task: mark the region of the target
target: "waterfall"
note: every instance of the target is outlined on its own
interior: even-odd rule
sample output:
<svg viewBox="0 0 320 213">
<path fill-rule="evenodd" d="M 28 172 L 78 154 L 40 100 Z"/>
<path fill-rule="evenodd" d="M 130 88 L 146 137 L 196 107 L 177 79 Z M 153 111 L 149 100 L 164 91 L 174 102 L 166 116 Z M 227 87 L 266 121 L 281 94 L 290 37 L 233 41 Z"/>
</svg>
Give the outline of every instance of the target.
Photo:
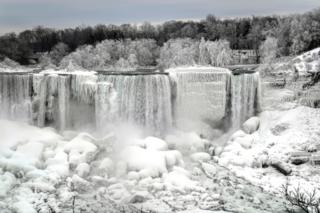
<svg viewBox="0 0 320 213">
<path fill-rule="evenodd" d="M 232 96 L 231 105 L 231 113 L 232 117 L 231 120 L 233 129 L 237 129 L 241 126 L 244 121 L 253 116 L 260 110 L 260 82 L 259 73 L 252 73 L 254 74 L 249 74 L 233 75 L 231 79 L 231 98 Z"/>
<path fill-rule="evenodd" d="M 58 126 L 57 124 L 59 130 L 64 130 L 70 127 L 70 102 L 71 96 L 70 91 L 70 83 L 71 77 L 69 76 L 59 76 L 58 79 L 58 115 L 59 121 Z"/>
<path fill-rule="evenodd" d="M 72 74 L 71 87 L 71 93 L 73 94 L 73 98 L 78 101 L 81 102 L 89 104 L 94 104 L 95 100 L 96 85 L 97 79 L 97 75 L 94 74 L 96 73 L 86 72 L 79 72 L 75 74 Z"/>
<path fill-rule="evenodd" d="M 10 73 L 1 73 L 0 76 L 0 118 L 16 120 L 27 122 L 29 122 L 31 118 L 31 104 L 32 82 L 32 76 L 27 73 L 14 74 Z"/>
<path fill-rule="evenodd" d="M 111 122 L 113 118 L 109 117 L 115 113 L 113 105 L 116 104 L 114 100 L 116 96 L 116 94 L 113 88 L 111 83 L 107 82 L 99 82 L 97 85 L 96 95 L 95 99 L 96 101 L 95 105 L 96 119 L 96 125 L 98 130 L 101 131 L 106 129 L 110 129 L 110 120 Z"/>
<path fill-rule="evenodd" d="M 102 131 L 109 130 L 119 124 L 131 124 L 143 128 L 147 134 L 162 136 L 170 130 L 173 124 L 180 129 L 188 131 L 196 131 L 201 134 L 214 129 L 227 129 L 226 125 L 230 120 L 232 129 L 239 128 L 244 121 L 258 112 L 260 108 L 260 82 L 259 73 L 234 75 L 228 69 L 209 67 L 198 67 L 194 68 L 179 68 L 167 70 L 170 73 L 121 73 L 109 72 L 97 74 L 96 72 L 64 72 L 54 71 L 30 74 L 26 73 L 0 73 L 0 118 L 31 122 L 39 127 L 52 126 L 61 131 L 69 128 L 86 130 L 95 127 Z"/>
<path fill-rule="evenodd" d="M 174 110 L 175 120 L 177 127 L 186 130 L 194 130 L 203 128 L 203 123 L 211 126 L 220 125 L 222 120 L 228 115 L 228 111 L 230 79 L 231 73 L 229 70 L 220 68 L 206 68 L 181 68 L 169 70 L 170 74 L 175 82 L 176 86 Z"/>
<path fill-rule="evenodd" d="M 107 82 L 111 83 L 117 95 L 116 96 L 114 105 L 118 108 L 110 115 L 109 122 L 116 123 L 124 123 L 122 122 L 133 124 L 142 127 L 147 130 L 147 131 L 156 135 L 160 135 L 166 132 L 170 128 L 172 123 L 171 100 L 171 94 L 170 81 L 168 76 L 163 74 L 141 75 L 99 75 L 99 82 Z"/>
</svg>

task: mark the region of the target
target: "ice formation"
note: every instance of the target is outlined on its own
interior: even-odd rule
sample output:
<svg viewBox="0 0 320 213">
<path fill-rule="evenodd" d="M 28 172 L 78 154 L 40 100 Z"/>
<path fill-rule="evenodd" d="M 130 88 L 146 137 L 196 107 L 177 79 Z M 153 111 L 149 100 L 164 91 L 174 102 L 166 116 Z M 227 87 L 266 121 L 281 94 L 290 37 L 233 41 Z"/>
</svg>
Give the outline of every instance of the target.
<svg viewBox="0 0 320 213">
<path fill-rule="evenodd" d="M 169 70 L 170 74 L 174 80 L 176 85 L 174 111 L 177 127 L 190 131 L 196 129 L 194 125 L 201 123 L 209 122 L 212 123 L 219 122 L 227 117 L 230 87 L 230 79 L 231 73 L 229 70 L 220 68 L 211 68 L 206 67 L 202 68 L 181 68 Z"/>
<path fill-rule="evenodd" d="M 9 73 L 0 73 L 0 117 L 10 119 L 22 121 L 26 121 L 30 118 L 31 108 L 31 103 L 32 81 L 32 75 L 25 73 L 17 73 L 13 74 Z"/>
<path fill-rule="evenodd" d="M 253 74 L 232 75 L 231 80 L 231 111 L 232 119 L 231 117 L 232 128 L 237 129 L 241 126 L 241 124 L 249 118 L 255 115 L 260 109 L 260 81 L 258 72 Z"/>
<path fill-rule="evenodd" d="M 180 68 L 170 69 L 165 72 L 144 73 L 140 72 L 127 73 L 78 71 L 62 71 L 47 70 L 37 73 L 2 73 L 0 77 L 1 85 L 0 92 L 1 118 L 7 118 L 27 121 L 40 127 L 51 126 L 59 130 L 91 128 L 110 129 L 109 127 L 124 123 L 143 128 L 146 134 L 160 136 L 169 133 L 173 126 L 185 131 L 195 131 L 201 134 L 214 129 L 219 136 L 217 129 L 228 130 L 231 124 L 233 128 L 237 128 L 248 118 L 256 114 L 259 108 L 259 73 L 234 75 L 228 69 L 208 67 L 197 67 L 195 68 Z"/>
</svg>

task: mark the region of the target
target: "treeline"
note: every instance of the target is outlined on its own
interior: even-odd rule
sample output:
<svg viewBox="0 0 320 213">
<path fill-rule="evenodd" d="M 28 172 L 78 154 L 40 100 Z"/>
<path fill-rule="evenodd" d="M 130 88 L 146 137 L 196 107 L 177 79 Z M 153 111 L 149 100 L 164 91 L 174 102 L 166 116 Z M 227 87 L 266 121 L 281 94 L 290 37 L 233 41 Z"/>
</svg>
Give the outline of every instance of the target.
<svg viewBox="0 0 320 213">
<path fill-rule="evenodd" d="M 128 39 L 119 41 L 117 40 L 105 40 L 95 45 L 83 45 L 70 54 L 66 55 L 66 45 L 59 43 L 52 52 L 43 54 L 40 60 L 40 66 L 43 68 L 52 68 L 56 67 L 65 68 L 70 66 L 81 67 L 90 70 L 129 70 L 144 67 L 156 66 L 157 65 L 161 68 L 166 68 L 178 66 L 194 65 L 198 64 L 203 65 L 222 66 L 229 65 L 232 60 L 232 53 L 229 42 L 225 40 L 207 41 L 203 38 L 199 41 L 195 39 L 185 38 L 171 39 L 159 47 L 154 39 L 144 39 L 134 40 Z"/>
<path fill-rule="evenodd" d="M 269 16 L 231 19 L 219 19 L 212 15 L 208 15 L 204 20 L 198 22 L 188 21 L 170 21 L 156 26 L 149 23 L 145 23 L 139 26 L 135 25 L 126 24 L 118 26 L 114 25 L 98 25 L 94 27 L 78 27 L 59 30 L 42 27 L 37 27 L 31 30 L 26 30 L 18 34 L 10 33 L 4 35 L 0 37 L 0 59 L 7 57 L 22 64 L 29 64 L 35 61 L 29 59 L 37 58 L 37 55 L 47 53 L 47 56 L 53 57 L 53 61 L 58 60 L 84 45 L 95 45 L 105 40 L 116 40 L 114 41 L 127 40 L 136 41 L 142 39 L 151 39 L 155 41 L 154 45 L 161 47 L 171 39 L 176 39 L 187 38 L 199 41 L 203 38 L 208 41 L 224 40 L 229 42 L 231 49 L 250 49 L 258 51 L 261 44 L 269 37 L 277 38 L 278 56 L 284 56 L 297 54 L 314 48 L 320 46 L 320 9 L 318 9 L 307 13 L 299 15 L 292 15 L 283 17 L 279 16 Z M 157 58 L 153 58 L 149 64 L 154 64 Z M 157 57 L 158 53 L 152 53 L 153 57 Z"/>
</svg>

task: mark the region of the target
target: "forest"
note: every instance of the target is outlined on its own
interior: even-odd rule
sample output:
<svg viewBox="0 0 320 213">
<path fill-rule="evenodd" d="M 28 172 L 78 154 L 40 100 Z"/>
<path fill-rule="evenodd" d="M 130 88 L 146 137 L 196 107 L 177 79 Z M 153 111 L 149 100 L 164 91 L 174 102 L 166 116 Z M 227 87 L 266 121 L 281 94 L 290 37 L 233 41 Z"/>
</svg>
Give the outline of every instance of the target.
<svg viewBox="0 0 320 213">
<path fill-rule="evenodd" d="M 48 28 L 40 26 L 17 33 L 8 33 L 0 36 L 0 60 L 8 58 L 24 65 L 38 64 L 60 66 L 66 64 L 70 59 L 76 64 L 85 68 L 100 68 L 153 66 L 158 65 L 165 67 L 188 63 L 219 65 L 229 64 L 228 57 L 231 50 L 255 50 L 258 56 L 266 54 L 258 52 L 267 48 L 262 45 L 270 45 L 275 48 L 274 57 L 296 55 L 320 46 L 320 8 L 303 14 L 295 14 L 284 16 L 257 16 L 242 18 L 223 19 L 210 15 L 200 21 L 170 21 L 157 25 L 146 22 L 139 25 L 126 24 L 120 25 L 112 25 L 80 26 L 75 28 L 59 29 Z M 217 58 L 217 50 L 221 50 L 222 46 L 224 51 L 220 55 L 220 59 Z"/>
</svg>

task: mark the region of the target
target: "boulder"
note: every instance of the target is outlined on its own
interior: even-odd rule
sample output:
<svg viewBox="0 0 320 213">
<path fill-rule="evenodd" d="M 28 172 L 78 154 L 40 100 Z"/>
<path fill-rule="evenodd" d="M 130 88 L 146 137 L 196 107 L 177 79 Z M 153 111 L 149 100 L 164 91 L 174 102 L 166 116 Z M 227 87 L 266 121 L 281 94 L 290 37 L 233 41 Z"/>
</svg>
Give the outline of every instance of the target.
<svg viewBox="0 0 320 213">
<path fill-rule="evenodd" d="M 235 142 L 240 144 L 243 148 L 248 149 L 250 149 L 252 146 L 254 139 L 251 135 L 245 135 L 247 136 L 237 138 L 235 141 Z"/>
<path fill-rule="evenodd" d="M 85 163 L 81 163 L 77 166 L 76 170 L 76 174 L 77 172 L 78 176 L 82 177 L 86 177 L 88 174 L 89 176 L 90 168 L 89 164 Z"/>
<path fill-rule="evenodd" d="M 303 164 L 309 161 L 311 155 L 309 154 L 311 153 L 305 152 L 294 152 L 292 153 L 291 154 L 290 161 L 292 164 L 297 165 Z"/>
<path fill-rule="evenodd" d="M 109 175 L 113 172 L 114 168 L 114 162 L 109 158 L 104 158 L 100 163 L 98 167 L 98 173 L 102 175 L 108 174 Z"/>
<path fill-rule="evenodd" d="M 190 156 L 192 161 L 197 162 L 206 162 L 210 160 L 211 158 L 211 157 L 208 153 L 202 152 L 197 152 L 199 153 L 195 153 Z"/>
<path fill-rule="evenodd" d="M 283 174 L 286 175 L 286 176 L 291 174 L 292 170 L 290 166 L 286 163 L 276 160 L 277 161 L 273 161 L 271 164 L 272 168 L 273 167 Z"/>
<path fill-rule="evenodd" d="M 257 117 L 252 117 L 245 122 L 244 123 L 242 127 L 245 133 L 250 134 L 251 134 L 256 131 L 258 130 L 260 123 L 260 119 Z"/>
<path fill-rule="evenodd" d="M 234 133 L 232 135 L 229 140 L 229 142 L 232 142 L 236 139 L 240 137 L 245 137 L 247 134 L 243 131 L 241 130 L 239 130 Z"/>
<path fill-rule="evenodd" d="M 147 191 L 141 191 L 137 192 L 130 197 L 129 199 L 129 203 L 142 203 L 146 201 L 150 196 L 149 192 Z"/>
</svg>

